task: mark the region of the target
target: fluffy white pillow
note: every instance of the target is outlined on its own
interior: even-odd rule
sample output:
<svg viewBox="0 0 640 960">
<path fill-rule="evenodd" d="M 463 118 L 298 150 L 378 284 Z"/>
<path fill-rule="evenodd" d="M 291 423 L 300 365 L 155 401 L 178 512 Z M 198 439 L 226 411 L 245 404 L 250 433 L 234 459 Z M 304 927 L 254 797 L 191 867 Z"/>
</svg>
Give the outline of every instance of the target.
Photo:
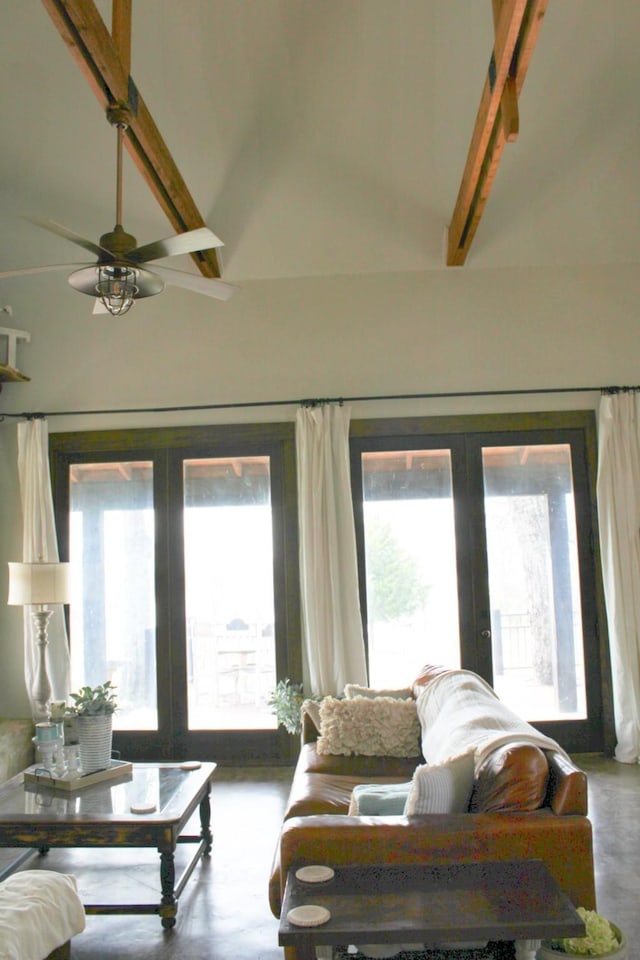
<svg viewBox="0 0 640 960">
<path fill-rule="evenodd" d="M 412 694 L 411 688 L 407 687 L 398 689 L 379 689 L 363 686 L 356 684 L 350 683 L 345 685 L 344 692 L 345 698 L 350 699 L 359 696 L 373 698 L 383 696 L 399 699 L 406 699 L 411 698 Z"/>
<path fill-rule="evenodd" d="M 474 772 L 474 753 L 471 751 L 439 765 L 431 765 L 425 764 L 418 767 L 414 773 L 411 789 L 408 796 L 404 812 L 406 816 L 421 814 L 444 813 L 462 813 L 467 811 L 473 786 Z"/>
<path fill-rule="evenodd" d="M 414 757 L 420 754 L 420 730 L 415 699 L 402 700 L 388 697 L 342 699 L 326 696 L 320 704 L 320 735 L 317 742 L 318 754 Z"/>
</svg>

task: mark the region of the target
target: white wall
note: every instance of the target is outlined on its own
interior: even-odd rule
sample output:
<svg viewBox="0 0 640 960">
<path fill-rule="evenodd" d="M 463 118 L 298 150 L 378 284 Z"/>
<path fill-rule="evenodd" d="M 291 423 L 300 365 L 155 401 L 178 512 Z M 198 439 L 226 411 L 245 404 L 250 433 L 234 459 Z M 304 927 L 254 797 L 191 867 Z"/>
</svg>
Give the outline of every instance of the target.
<svg viewBox="0 0 640 960">
<path fill-rule="evenodd" d="M 7 384 L 0 395 L 0 413 L 52 412 L 296 400 L 308 397 L 362 396 L 523 389 L 537 390 L 639 383 L 638 306 L 640 299 L 640 271 L 632 264 L 592 268 L 479 271 L 468 268 L 424 273 L 334 277 L 249 283 L 230 303 L 209 302 L 183 291 L 168 290 L 119 319 L 91 317 L 91 302 L 62 285 L 55 300 L 45 298 L 36 281 L 13 299 L 15 326 L 31 331 L 32 341 L 19 347 L 18 364 L 32 378 L 29 384 Z M 444 400 L 353 403 L 353 418 L 489 411 L 563 409 L 597 406 L 598 393 L 561 394 Z M 50 416 L 49 431 L 174 424 L 283 420 L 295 417 L 296 403 L 288 406 L 127 415 Z M 0 422 L 0 598 L 6 597 L 6 562 L 21 556 L 20 508 L 16 474 L 15 420 Z M 22 678 L 21 612 L 0 602 L 0 716 L 27 715 L 27 701 Z"/>
</svg>

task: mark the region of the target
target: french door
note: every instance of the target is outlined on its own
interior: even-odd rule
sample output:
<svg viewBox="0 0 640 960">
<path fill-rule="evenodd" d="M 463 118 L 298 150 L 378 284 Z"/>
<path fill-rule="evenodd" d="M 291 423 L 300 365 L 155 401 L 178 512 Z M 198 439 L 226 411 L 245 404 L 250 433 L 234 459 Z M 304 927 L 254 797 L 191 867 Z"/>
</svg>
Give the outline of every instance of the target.
<svg viewBox="0 0 640 960">
<path fill-rule="evenodd" d="M 352 439 L 352 470 L 359 551 L 361 594 L 371 681 L 374 686 L 404 685 L 426 661 L 474 670 L 492 684 L 503 702 L 572 751 L 603 750 L 606 731 L 607 676 L 602 675 L 600 592 L 594 546 L 593 471 L 588 452 L 592 439 L 588 418 L 578 426 L 536 427 L 534 417 L 528 429 L 506 429 L 480 430 L 481 422 L 467 417 L 469 430 L 421 432 L 413 420 L 403 436 L 402 422 L 394 421 L 391 434 L 383 421 L 365 428 L 366 435 Z"/>
<path fill-rule="evenodd" d="M 74 594 L 70 609 L 70 638 L 73 688 L 110 679 L 118 689 L 119 708 L 114 718 L 115 745 L 129 759 L 212 758 L 225 763 L 280 762 L 290 759 L 291 741 L 277 726 L 268 700 L 279 677 L 300 675 L 296 577 L 291 573 L 297 562 L 292 431 L 286 424 L 260 429 L 226 428 L 52 436 L 52 460 L 61 554 L 70 559 L 74 573 Z"/>
<path fill-rule="evenodd" d="M 111 679 L 118 687 L 120 708 L 115 718 L 115 745 L 128 759 L 214 758 L 226 763 L 276 763 L 291 760 L 296 744 L 276 723 L 267 701 L 277 679 L 301 677 L 294 429 L 292 423 L 50 435 L 50 448 L 60 556 L 73 562 L 75 594 L 70 609 L 70 635 L 74 688 Z M 542 415 L 355 421 L 351 424 L 352 470 L 361 598 L 371 682 L 377 686 L 404 686 L 426 661 L 474 670 L 490 682 L 503 700 L 570 751 L 610 751 L 613 737 L 610 678 L 595 521 L 595 424 L 591 412 Z"/>
</svg>

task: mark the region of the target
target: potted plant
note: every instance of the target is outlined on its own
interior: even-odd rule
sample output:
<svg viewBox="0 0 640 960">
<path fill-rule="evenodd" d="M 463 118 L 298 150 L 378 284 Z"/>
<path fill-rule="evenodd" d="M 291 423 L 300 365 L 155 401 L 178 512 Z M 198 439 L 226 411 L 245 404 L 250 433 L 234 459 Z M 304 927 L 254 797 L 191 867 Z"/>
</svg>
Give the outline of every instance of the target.
<svg viewBox="0 0 640 960">
<path fill-rule="evenodd" d="M 84 775 L 108 768 L 111 762 L 112 744 L 112 728 L 113 714 L 117 708 L 117 699 L 114 686 L 109 680 L 95 687 L 87 686 L 81 687 L 77 692 L 70 695 L 77 721 L 81 773 Z"/>
<path fill-rule="evenodd" d="M 560 960 L 564 956 L 589 956 L 619 960 L 626 960 L 628 955 L 626 941 L 620 929 L 597 912 L 578 907 L 577 911 L 585 923 L 586 933 L 584 937 L 565 938 L 548 941 L 544 941 L 537 953 L 538 960 Z"/>
<path fill-rule="evenodd" d="M 299 683 L 293 683 L 287 678 L 278 682 L 272 692 L 268 702 L 280 725 L 284 727 L 290 734 L 299 734 L 301 730 L 301 715 L 300 710 L 304 700 L 303 685 Z"/>
</svg>

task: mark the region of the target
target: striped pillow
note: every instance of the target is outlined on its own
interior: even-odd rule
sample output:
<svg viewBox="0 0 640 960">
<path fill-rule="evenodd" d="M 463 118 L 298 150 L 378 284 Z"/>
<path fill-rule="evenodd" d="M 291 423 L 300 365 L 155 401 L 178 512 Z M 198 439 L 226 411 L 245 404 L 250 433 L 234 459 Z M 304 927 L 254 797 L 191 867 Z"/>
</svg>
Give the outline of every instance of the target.
<svg viewBox="0 0 640 960">
<path fill-rule="evenodd" d="M 467 811 L 473 786 L 474 774 L 474 753 L 472 751 L 438 765 L 419 765 L 414 773 L 411 787 L 404 810 L 406 816 L 423 814 L 444 813 L 461 813 Z"/>
</svg>

